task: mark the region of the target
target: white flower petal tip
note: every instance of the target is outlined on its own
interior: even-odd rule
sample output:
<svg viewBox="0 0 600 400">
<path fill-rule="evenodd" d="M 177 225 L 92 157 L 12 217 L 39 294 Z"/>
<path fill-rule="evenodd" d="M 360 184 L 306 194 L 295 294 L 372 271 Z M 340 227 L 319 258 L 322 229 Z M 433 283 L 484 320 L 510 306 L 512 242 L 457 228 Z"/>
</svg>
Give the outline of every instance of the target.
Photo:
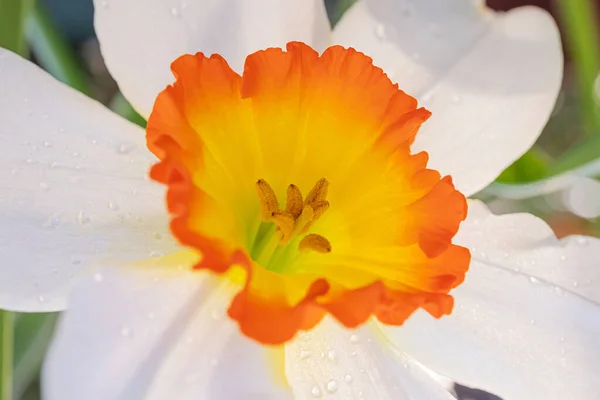
<svg viewBox="0 0 600 400">
<path fill-rule="evenodd" d="M 297 0 L 281 2 L 269 0 L 200 0 L 183 2 L 179 0 L 137 0 L 131 1 L 95 0 L 95 28 L 99 39 L 104 60 L 123 93 L 141 115 L 148 117 L 157 94 L 173 81 L 169 65 L 182 54 L 201 52 L 207 55 L 215 53 L 221 54 L 236 71 L 241 72 L 246 55 L 258 50 L 269 47 L 284 47 L 288 41 L 302 41 L 320 50 L 329 44 L 331 32 L 323 0 Z"/>
<path fill-rule="evenodd" d="M 102 106 L 58 82 L 31 63 L 8 51 L 0 49 L 0 141 L 3 153 L 0 163 L 0 246 L 3 263 L 0 284 L 0 308 L 22 311 L 52 311 L 64 309 L 71 282 L 83 271 L 111 257 L 113 262 L 149 258 L 151 253 L 159 248 L 164 251 L 174 246 L 167 239 L 157 242 L 156 235 L 168 232 L 167 216 L 164 210 L 163 189 L 144 178 L 154 157 L 145 149 L 143 130 L 115 115 Z"/>
<path fill-rule="evenodd" d="M 419 311 L 401 328 L 383 327 L 384 331 L 410 355 L 432 369 L 462 384 L 488 391 L 506 399 L 539 399 L 557 400 L 569 398 L 592 400 L 596 398 L 600 382 L 597 372 L 600 368 L 600 360 L 596 355 L 600 350 L 600 312 L 598 283 L 600 279 L 596 261 L 600 255 L 600 239 L 574 237 L 559 241 L 544 222 L 528 214 L 494 216 L 482 204 L 471 202 L 468 217 L 456 238 L 456 243 L 472 249 L 473 261 L 464 283 L 453 291 L 456 306 L 450 316 L 435 320 Z"/>
<path fill-rule="evenodd" d="M 535 142 L 551 114 L 562 81 L 563 59 L 559 33 L 553 18 L 543 10 L 533 7 L 521 7 L 505 13 L 495 13 L 485 9 L 480 2 L 427 0 L 419 1 L 359 0 L 344 16 L 334 31 L 334 42 L 363 51 L 408 93 L 417 96 L 424 106 L 432 111 L 432 118 L 422 127 L 414 145 L 414 150 L 426 150 L 430 156 L 430 165 L 444 174 L 452 175 L 456 185 L 467 196 L 485 187 Z"/>
<path fill-rule="evenodd" d="M 73 293 L 69 310 L 64 313 L 43 370 L 43 398 L 50 400 L 101 400 L 114 399 L 183 400 L 202 399 L 221 400 L 238 399 L 293 400 L 289 386 L 275 378 L 284 366 L 277 362 L 276 352 L 283 356 L 283 349 L 262 346 L 241 335 L 238 326 L 226 316 L 226 310 L 233 292 L 222 285 L 221 279 L 209 274 L 177 268 L 180 261 L 188 266 L 191 262 L 187 256 L 171 264 L 160 264 L 131 267 L 106 268 L 93 277 L 82 280 Z"/>
<path fill-rule="evenodd" d="M 358 398 L 384 400 L 413 399 L 448 400 L 454 399 L 448 391 L 448 382 L 439 380 L 436 375 L 394 348 L 382 335 L 373 323 L 356 330 L 348 330 L 329 318 L 327 318 L 311 332 L 304 333 L 286 346 L 286 374 L 294 392 L 295 400 L 312 400 L 316 398 L 335 399 L 353 399 Z"/>
</svg>

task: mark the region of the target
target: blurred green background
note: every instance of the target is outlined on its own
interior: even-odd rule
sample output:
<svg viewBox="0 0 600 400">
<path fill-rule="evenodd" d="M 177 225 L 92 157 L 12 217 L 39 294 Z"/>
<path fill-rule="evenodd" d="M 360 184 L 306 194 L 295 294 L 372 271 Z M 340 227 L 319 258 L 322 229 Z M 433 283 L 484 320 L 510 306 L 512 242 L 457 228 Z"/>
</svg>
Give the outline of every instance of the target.
<svg viewBox="0 0 600 400">
<path fill-rule="evenodd" d="M 551 118 L 536 145 L 497 179 L 499 183 L 518 185 L 548 177 L 596 159 L 600 156 L 600 114 L 598 105 L 600 100 L 600 52 L 598 30 L 598 2 L 591 0 L 488 0 L 487 5 L 500 11 L 527 4 L 545 7 L 555 17 L 561 29 L 565 51 L 565 73 L 562 90 Z M 31 59 L 58 79 L 106 105 L 124 117 L 143 126 L 145 122 L 130 106 L 121 94 L 104 65 L 94 33 L 92 0 L 0 0 L 0 45 Z M 39 399 L 39 370 L 55 324 L 56 314 L 20 314 L 0 311 L 0 400 Z M 541 197 L 511 202 L 484 191 L 478 195 L 498 211 L 509 210 L 528 211 L 540 216 L 550 223 L 559 236 L 575 233 L 597 234 L 600 230 L 598 219 L 584 219 L 556 209 L 548 199 Z M 325 0 L 331 21 L 335 23 L 354 0 Z"/>
</svg>

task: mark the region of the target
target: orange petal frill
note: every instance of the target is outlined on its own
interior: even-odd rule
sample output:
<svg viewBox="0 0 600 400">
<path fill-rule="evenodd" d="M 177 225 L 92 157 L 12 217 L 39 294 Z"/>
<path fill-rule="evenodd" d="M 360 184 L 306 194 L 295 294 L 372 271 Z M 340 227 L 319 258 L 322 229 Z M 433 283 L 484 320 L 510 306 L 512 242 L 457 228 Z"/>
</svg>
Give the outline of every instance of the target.
<svg viewBox="0 0 600 400">
<path fill-rule="evenodd" d="M 410 154 L 410 147 L 421 124 L 431 115 L 410 96 L 404 93 L 364 54 L 337 46 L 328 48 L 321 56 L 307 45 L 295 42 L 287 44 L 287 50 L 272 48 L 247 56 L 243 77 L 234 72 L 221 56 L 183 55 L 171 65 L 176 81 L 158 96 L 147 126 L 148 147 L 160 160 L 151 170 L 151 178 L 168 185 L 167 204 L 172 217 L 171 229 L 181 243 L 196 249 L 204 256 L 195 268 L 223 273 L 234 268 L 243 271 L 243 282 L 228 311 L 245 334 L 263 343 L 276 344 L 289 340 L 300 330 L 311 329 L 327 312 L 348 327 L 355 327 L 373 316 L 387 324 L 400 325 L 419 307 L 438 317 L 451 313 L 454 301 L 448 292 L 462 282 L 471 258 L 468 250 L 451 243 L 461 221 L 466 217 L 467 205 L 464 196 L 455 189 L 451 179 L 427 168 L 427 153 Z"/>
</svg>

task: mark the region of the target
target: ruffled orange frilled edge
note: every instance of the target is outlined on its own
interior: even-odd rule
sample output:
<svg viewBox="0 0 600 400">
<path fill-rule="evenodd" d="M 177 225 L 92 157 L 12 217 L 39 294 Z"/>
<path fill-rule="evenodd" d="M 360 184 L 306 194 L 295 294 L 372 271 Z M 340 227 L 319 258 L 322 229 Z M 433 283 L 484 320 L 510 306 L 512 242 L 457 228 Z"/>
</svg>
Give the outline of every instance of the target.
<svg viewBox="0 0 600 400">
<path fill-rule="evenodd" d="M 204 257 L 195 268 L 224 273 L 236 264 L 246 271 L 245 288 L 237 294 L 229 309 L 229 316 L 237 321 L 245 334 L 263 343 L 276 344 L 289 340 L 300 330 L 309 330 L 328 312 L 347 327 L 356 327 L 373 315 L 386 324 L 401 325 L 417 308 L 423 308 L 436 317 L 450 314 L 454 299 L 447 293 L 462 282 L 470 261 L 469 250 L 450 244 L 461 221 L 465 219 L 467 210 L 466 199 L 454 187 L 449 177 L 441 179 L 437 172 L 425 169 L 427 158 L 425 152 L 409 156 L 409 148 L 420 125 L 431 115 L 428 111 L 416 108 L 416 100 L 400 91 L 364 54 L 337 46 L 331 47 L 320 56 L 306 44 L 293 42 L 288 44 L 286 53 L 277 48 L 260 51 L 248 57 L 243 78 L 230 69 L 225 60 L 217 54 L 208 58 L 201 54 L 181 56 L 171 66 L 177 81 L 158 96 L 147 126 L 147 146 L 161 160 L 151 170 L 151 178 L 168 186 L 167 205 L 172 216 L 171 230 L 182 244 L 198 249 Z M 298 84 L 302 72 L 314 66 L 318 61 L 332 65 L 345 63 L 345 69 L 327 68 L 321 78 L 326 85 L 327 72 L 336 73 L 335 79 L 362 79 L 378 92 L 372 104 L 365 104 L 364 111 L 380 119 L 383 128 L 376 145 L 407 149 L 402 158 L 410 160 L 412 172 L 426 188 L 426 194 L 408 207 L 405 217 L 408 233 L 399 238 L 399 245 L 417 244 L 431 261 L 428 265 L 428 276 L 421 282 L 406 284 L 379 280 L 359 289 L 349 289 L 319 276 L 294 276 L 267 271 L 254 263 L 242 249 L 234 248 L 225 241 L 193 230 L 189 225 L 190 218 L 201 212 L 205 194 L 192 182 L 191 171 L 202 167 L 202 139 L 188 123 L 186 90 L 199 82 L 209 82 L 215 96 L 239 100 L 254 96 L 258 90 L 286 90 L 286 81 Z M 279 78 L 281 85 L 273 85 Z"/>
</svg>

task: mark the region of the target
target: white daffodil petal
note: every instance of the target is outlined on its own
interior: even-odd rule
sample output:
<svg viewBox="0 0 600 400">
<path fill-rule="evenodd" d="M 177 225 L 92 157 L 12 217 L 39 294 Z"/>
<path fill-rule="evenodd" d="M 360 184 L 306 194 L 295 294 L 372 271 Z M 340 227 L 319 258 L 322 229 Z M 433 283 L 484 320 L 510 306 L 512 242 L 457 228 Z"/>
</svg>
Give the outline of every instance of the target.
<svg viewBox="0 0 600 400">
<path fill-rule="evenodd" d="M 463 384 L 485 390 L 507 399 L 536 399 L 559 400 L 569 398 L 585 400 L 595 399 L 598 394 L 600 361 L 596 355 L 600 350 L 600 304 L 582 296 L 598 299 L 598 295 L 569 283 L 581 273 L 576 270 L 590 271 L 599 255 L 600 241 L 587 239 L 586 245 L 569 240 L 559 242 L 545 224 L 534 217 L 525 215 L 491 216 L 477 205 L 471 204 L 470 215 L 456 239 L 457 244 L 471 246 L 473 261 L 464 283 L 452 292 L 455 298 L 455 308 L 451 315 L 437 320 L 422 312 L 418 312 L 401 327 L 381 327 L 403 351 L 428 367 Z M 570 284 L 564 288 L 549 281 Z"/>
<path fill-rule="evenodd" d="M 121 90 L 138 112 L 147 117 L 150 113 L 157 94 L 173 80 L 169 67 L 176 58 L 186 53 L 202 52 L 208 55 L 215 53 L 222 55 L 236 71 L 241 73 L 246 56 L 255 51 L 269 47 L 284 47 L 288 41 L 302 41 L 320 50 L 327 46 L 330 40 L 330 28 L 323 0 L 295 0 L 291 1 L 263 0 L 202 0 L 192 1 L 170 0 L 131 0 L 127 1 L 95 0 L 95 26 L 104 59 L 111 73 L 118 83 Z"/>
<path fill-rule="evenodd" d="M 83 270 L 110 258 L 113 262 L 149 258 L 153 250 L 169 248 L 168 240 L 157 241 L 155 237 L 168 231 L 162 188 L 144 178 L 153 159 L 145 147 L 143 130 L 113 114 L 101 105 L 63 85 L 29 62 L 0 48 L 0 143 L 3 153 L 0 162 L 0 252 L 2 259 L 0 286 L 0 308 L 22 311 L 46 311 L 63 309 L 71 280 Z"/>
<path fill-rule="evenodd" d="M 549 226 L 542 220 L 530 214 L 517 214 L 495 215 L 480 201 L 470 201 L 467 220 L 462 225 L 453 242 L 471 249 L 473 258 L 483 263 L 490 264 L 526 274 L 562 287 L 570 291 L 592 300 L 600 304 L 600 269 L 597 264 L 600 259 L 600 239 L 581 236 L 572 236 L 558 240 Z"/>
<path fill-rule="evenodd" d="M 305 400 L 317 398 L 336 399 L 351 399 L 406 400 L 413 399 L 446 400 L 454 399 L 449 393 L 446 386 L 436 380 L 431 373 L 410 358 L 395 349 L 381 334 L 376 326 L 369 324 L 357 330 L 348 330 L 331 319 L 327 318 L 314 329 L 306 333 L 301 334 L 299 338 L 286 345 L 286 374 L 294 392 L 294 400 Z"/>
<path fill-rule="evenodd" d="M 69 308 L 62 317 L 57 334 L 44 367 L 43 385 L 45 400 L 74 400 L 141 399 L 156 400 L 209 399 L 214 400 L 247 399 L 283 400 L 293 398 L 284 380 L 277 380 L 276 364 L 270 354 L 276 350 L 260 345 L 242 336 L 237 325 L 224 314 L 233 293 L 219 287 L 223 280 L 204 272 L 181 270 L 174 261 L 170 266 L 155 266 L 109 268 L 76 286 Z M 183 265 L 189 268 L 190 260 L 182 260 Z"/>
<path fill-rule="evenodd" d="M 370 56 L 406 92 L 416 96 L 433 114 L 429 121 L 423 125 L 413 147 L 415 151 L 426 150 L 430 156 L 430 165 L 444 174 L 452 175 L 457 186 L 465 195 L 471 195 L 486 186 L 535 142 L 550 115 L 561 84 L 563 58 L 558 30 L 552 17 L 542 10 L 534 7 L 524 7 L 496 14 L 484 8 L 481 1 L 450 0 L 359 0 L 346 14 L 334 30 L 334 42 L 354 47 Z"/>
</svg>

